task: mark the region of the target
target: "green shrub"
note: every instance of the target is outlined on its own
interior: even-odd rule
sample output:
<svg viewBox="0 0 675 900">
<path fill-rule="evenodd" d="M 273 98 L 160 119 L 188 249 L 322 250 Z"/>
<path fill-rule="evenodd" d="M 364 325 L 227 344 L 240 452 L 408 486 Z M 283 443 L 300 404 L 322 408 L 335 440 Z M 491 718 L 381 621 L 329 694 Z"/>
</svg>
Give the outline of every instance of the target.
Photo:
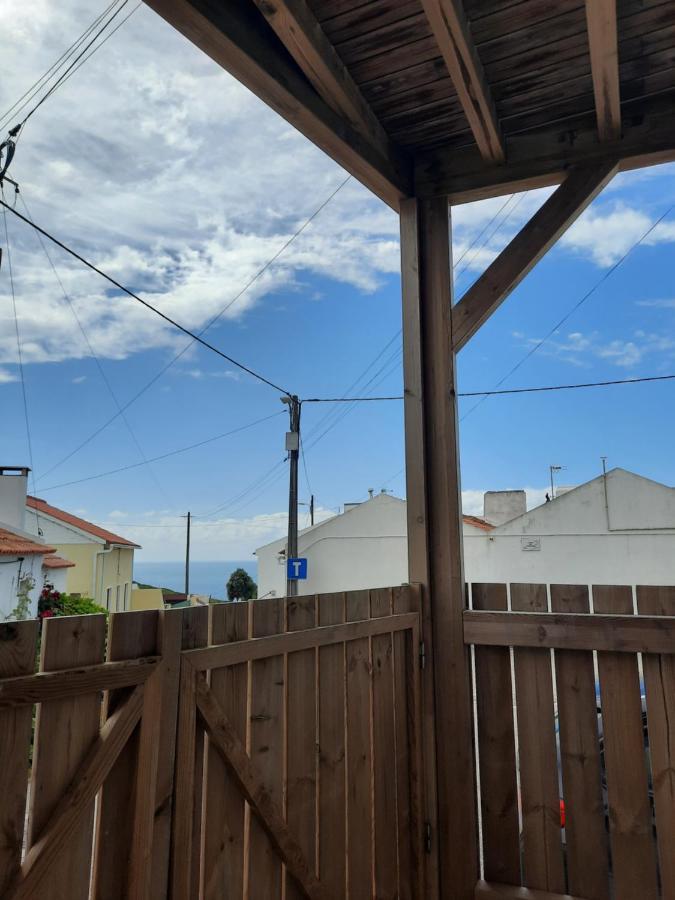
<svg viewBox="0 0 675 900">
<path fill-rule="evenodd" d="M 65 594 L 61 594 L 60 601 L 60 610 L 57 615 L 67 616 L 74 615 L 101 614 L 108 616 L 108 610 L 104 607 L 98 604 L 91 598 L 74 595 Z"/>
</svg>

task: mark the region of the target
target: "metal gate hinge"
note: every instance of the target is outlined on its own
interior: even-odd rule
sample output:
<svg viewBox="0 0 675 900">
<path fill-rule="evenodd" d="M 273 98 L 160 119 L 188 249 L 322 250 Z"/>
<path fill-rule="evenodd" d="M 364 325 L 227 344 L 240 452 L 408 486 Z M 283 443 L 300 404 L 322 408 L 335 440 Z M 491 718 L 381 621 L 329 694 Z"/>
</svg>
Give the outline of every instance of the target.
<svg viewBox="0 0 675 900">
<path fill-rule="evenodd" d="M 425 852 L 430 855 L 432 851 L 432 827 L 430 822 L 425 822 L 424 827 L 424 838 Z"/>
<path fill-rule="evenodd" d="M 419 647 L 419 658 L 420 668 L 424 670 L 426 666 L 426 652 L 425 645 L 424 641 L 421 641 Z"/>
</svg>

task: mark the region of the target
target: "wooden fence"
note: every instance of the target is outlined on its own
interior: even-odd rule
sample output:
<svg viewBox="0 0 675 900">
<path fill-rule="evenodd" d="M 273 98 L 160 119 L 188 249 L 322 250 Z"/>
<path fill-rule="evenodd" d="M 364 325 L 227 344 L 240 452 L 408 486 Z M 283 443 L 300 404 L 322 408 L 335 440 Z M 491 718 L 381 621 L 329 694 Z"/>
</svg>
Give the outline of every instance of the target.
<svg viewBox="0 0 675 900">
<path fill-rule="evenodd" d="M 545 898 L 552 900 L 565 894 L 585 900 L 674 900 L 675 891 L 675 617 L 675 588 L 637 587 L 635 597 L 638 615 L 634 615 L 634 595 L 632 587 L 569 586 L 474 584 L 471 607 L 464 615 L 464 642 L 475 647 L 475 687 L 480 810 L 484 880 L 477 886 L 476 898 Z M 508 885 L 523 885 L 530 891 L 516 890 Z"/>
<path fill-rule="evenodd" d="M 88 616 L 45 620 L 40 638 L 35 620 L 0 625 L 0 897 L 37 900 L 126 898 L 214 898 L 410 898 L 423 896 L 418 591 L 402 588 L 154 612 L 119 613 L 110 617 Z"/>
</svg>

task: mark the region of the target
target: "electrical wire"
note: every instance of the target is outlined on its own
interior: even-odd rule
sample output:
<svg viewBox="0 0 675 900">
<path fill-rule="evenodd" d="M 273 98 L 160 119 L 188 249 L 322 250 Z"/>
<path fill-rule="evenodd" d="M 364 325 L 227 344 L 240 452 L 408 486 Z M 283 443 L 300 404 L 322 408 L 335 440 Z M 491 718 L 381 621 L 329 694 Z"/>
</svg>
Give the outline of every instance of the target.
<svg viewBox="0 0 675 900">
<path fill-rule="evenodd" d="M 148 472 L 155 483 L 159 492 L 170 505 L 170 499 L 149 462 L 139 441 L 102 366 L 101 362 L 94 350 L 73 302 L 66 290 L 41 235 L 36 231 L 36 235 L 66 302 L 76 322 L 89 351 L 90 356 L 94 362 L 101 378 L 130 436 L 138 451 L 143 463 L 147 466 Z M 26 212 L 27 217 L 32 221 L 32 216 L 22 193 L 18 193 Z"/>
<path fill-rule="evenodd" d="M 224 352 L 175 320 L 139 296 L 51 234 L 10 206 L 2 199 L 1 204 L 16 216 L 88 268 L 102 277 L 115 287 L 157 315 L 165 321 L 198 343 L 249 375 L 285 395 L 290 396 L 290 392 L 276 384 L 262 375 Z"/>
<path fill-rule="evenodd" d="M 285 412 L 282 410 L 255 420 L 247 424 L 228 431 L 150 458 L 139 462 L 130 464 L 69 481 L 41 488 L 41 493 L 98 479 L 160 461 L 173 457 L 247 430 L 281 415 Z"/>
<path fill-rule="evenodd" d="M 20 376 L 21 390 L 29 461 L 33 486 L 33 490 L 35 494 L 35 476 L 33 450 L 25 377 L 25 373 L 20 333 L 11 255 L 11 249 L 6 212 L 3 208 L 3 217 L 7 258 L 7 263 L 9 279 L 17 349 L 17 357 Z M 39 516 L 38 511 L 35 510 L 36 528 L 40 535 Z M 4 204 L 4 188 L 0 184 L 1 194 Z"/>
<path fill-rule="evenodd" d="M 219 320 L 249 289 L 305 230 L 336 195 L 350 180 L 352 176 L 347 176 L 284 243 L 275 253 L 221 309 L 216 315 L 211 318 L 197 334 L 199 338 Z M 193 345 L 195 341 L 191 340 L 173 357 L 123 405 L 122 410 L 126 410 L 150 389 Z M 119 417 L 118 412 L 92 432 L 89 436 L 53 466 L 44 473 L 43 477 L 49 474 L 71 458 L 86 446 Z"/>
<path fill-rule="evenodd" d="M 454 262 L 453 269 L 456 269 L 468 253 L 491 226 L 511 201 L 516 194 L 512 193 L 500 208 L 484 227 L 477 236 L 465 249 L 458 259 Z"/>
<path fill-rule="evenodd" d="M 537 342 L 494 386 L 492 393 L 485 393 L 459 420 L 463 421 L 469 416 L 493 393 L 509 378 L 533 355 L 543 346 L 558 329 L 568 321 L 571 317 L 622 264 L 628 257 L 654 230 L 675 208 L 675 204 L 671 204 L 627 250 L 592 286 L 547 333 L 544 337 Z"/>
<path fill-rule="evenodd" d="M 100 22 L 120 0 L 113 0 L 82 33 L 40 77 L 19 98 L 15 103 L 0 116 L 0 131 L 5 128 L 10 117 L 19 115 L 22 110 L 36 95 L 53 73 L 60 68 L 62 64 L 72 57 L 82 43 Z"/>
<path fill-rule="evenodd" d="M 463 392 L 458 392 L 457 396 L 461 398 L 505 395 L 544 392 L 548 392 L 645 383 L 675 380 L 675 374 L 649 376 L 593 382 L 563 384 L 559 385 L 526 387 L 509 389 Z M 390 401 L 401 401 L 405 399 L 403 395 L 395 396 L 376 396 L 341 398 L 314 398 L 304 399 L 302 403 L 342 403 L 347 401 L 353 402 Z"/>
<path fill-rule="evenodd" d="M 121 4 L 94 35 L 84 48 L 61 74 L 47 92 L 25 116 L 21 123 L 22 130 L 26 123 L 33 115 L 59 87 L 90 48 L 98 39 L 105 30 L 124 8 L 130 0 L 124 0 Z"/>
</svg>

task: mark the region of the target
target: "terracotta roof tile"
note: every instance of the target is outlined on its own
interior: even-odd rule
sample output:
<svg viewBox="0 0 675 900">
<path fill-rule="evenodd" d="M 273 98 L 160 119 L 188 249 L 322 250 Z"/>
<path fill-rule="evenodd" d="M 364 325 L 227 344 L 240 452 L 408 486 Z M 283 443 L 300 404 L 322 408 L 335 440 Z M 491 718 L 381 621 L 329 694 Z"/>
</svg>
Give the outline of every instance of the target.
<svg viewBox="0 0 675 900">
<path fill-rule="evenodd" d="M 136 548 L 141 548 L 139 545 L 79 517 L 66 512 L 49 504 L 44 500 L 28 495 L 27 500 L 27 506 L 41 513 L 73 526 L 107 542 L 113 544 Z"/>
<path fill-rule="evenodd" d="M 23 537 L 3 528 L 0 528 L 0 554 L 5 555 L 38 555 L 54 553 L 56 548 L 35 542 L 28 538 Z"/>
<path fill-rule="evenodd" d="M 494 526 L 485 520 L 479 517 L 471 515 L 463 515 L 463 521 L 467 524 L 471 525 L 477 528 L 488 531 L 493 530 Z"/>
<path fill-rule="evenodd" d="M 43 568 L 56 569 L 61 568 L 74 567 L 76 563 L 56 555 L 47 555 L 42 563 Z"/>
</svg>

